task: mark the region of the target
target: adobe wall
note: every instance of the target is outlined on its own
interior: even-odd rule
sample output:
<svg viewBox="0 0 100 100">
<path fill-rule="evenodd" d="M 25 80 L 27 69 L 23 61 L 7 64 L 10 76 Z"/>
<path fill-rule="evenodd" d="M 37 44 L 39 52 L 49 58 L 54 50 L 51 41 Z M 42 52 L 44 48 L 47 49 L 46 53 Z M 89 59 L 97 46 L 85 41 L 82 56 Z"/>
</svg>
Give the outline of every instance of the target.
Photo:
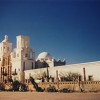
<svg viewBox="0 0 100 100">
<path fill-rule="evenodd" d="M 41 83 L 37 84 L 42 88 L 46 88 L 45 89 L 51 85 L 52 86 L 54 86 L 58 89 L 59 86 L 59 89 L 68 88 L 74 91 L 81 91 L 81 89 L 84 91 L 89 92 L 96 91 L 100 91 L 100 81 L 87 81 L 85 82 L 79 82 L 81 83 L 75 82 L 59 82 L 59 84 L 56 82 L 49 82 Z M 33 85 L 31 84 L 27 85 L 29 86 L 29 90 L 34 90 Z"/>
</svg>

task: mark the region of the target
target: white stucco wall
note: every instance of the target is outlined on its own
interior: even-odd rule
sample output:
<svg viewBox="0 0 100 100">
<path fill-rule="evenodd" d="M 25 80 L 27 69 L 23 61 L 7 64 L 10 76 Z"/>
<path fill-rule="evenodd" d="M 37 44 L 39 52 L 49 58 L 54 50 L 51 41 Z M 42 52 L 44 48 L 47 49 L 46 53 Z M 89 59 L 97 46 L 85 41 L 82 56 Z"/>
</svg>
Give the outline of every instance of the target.
<svg viewBox="0 0 100 100">
<path fill-rule="evenodd" d="M 16 68 L 16 72 L 21 71 L 21 60 L 17 59 L 14 59 L 12 62 L 12 71 L 15 71 Z"/>
<path fill-rule="evenodd" d="M 58 74 L 62 73 L 75 72 L 81 74 L 83 78 L 84 73 L 83 75 L 83 68 L 85 68 L 86 74 L 86 78 L 88 81 L 88 76 L 91 75 L 92 75 L 94 80 L 100 80 L 100 61 L 95 61 L 97 62 L 90 62 L 86 63 L 74 64 L 61 66 L 57 66 L 55 67 L 49 68 L 49 73 L 52 77 L 56 77 L 56 70 L 58 70 Z M 46 71 L 46 68 L 41 68 L 41 69 L 27 70 L 25 70 L 25 79 L 28 79 L 30 74 L 32 76 L 33 76 L 37 74 L 38 72 L 38 74 L 42 72 Z"/>
<path fill-rule="evenodd" d="M 33 68 L 35 68 L 35 62 L 31 60 L 27 60 L 22 62 L 22 66 L 23 66 L 23 62 L 25 62 L 25 70 L 29 70 L 32 69 L 32 61 L 33 63 Z"/>
</svg>

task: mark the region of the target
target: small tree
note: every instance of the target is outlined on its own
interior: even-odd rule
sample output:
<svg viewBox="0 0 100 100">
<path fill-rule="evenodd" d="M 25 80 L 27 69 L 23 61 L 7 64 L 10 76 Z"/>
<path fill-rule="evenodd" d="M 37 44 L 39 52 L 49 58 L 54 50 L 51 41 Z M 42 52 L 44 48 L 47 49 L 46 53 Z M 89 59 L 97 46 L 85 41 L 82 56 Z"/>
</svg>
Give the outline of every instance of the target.
<svg viewBox="0 0 100 100">
<path fill-rule="evenodd" d="M 49 72 L 47 68 L 47 72 L 43 71 L 45 72 L 38 73 L 32 77 L 34 77 L 34 79 L 39 79 L 43 81 L 41 82 L 45 82 L 45 79 L 48 83 L 51 78 L 51 76 L 49 76 Z"/>
<path fill-rule="evenodd" d="M 79 76 L 82 76 L 78 73 L 72 72 L 66 72 L 68 73 L 62 72 L 58 75 L 61 77 L 64 77 L 65 79 L 65 81 L 74 81 L 79 80 Z"/>
<path fill-rule="evenodd" d="M 79 73 L 75 72 L 71 72 L 65 73 L 61 72 L 60 75 L 61 77 L 65 77 L 66 81 L 73 81 L 74 83 L 73 88 L 73 92 L 75 88 L 75 82 L 77 82 L 80 90 L 82 91 L 82 89 L 80 85 L 81 77 L 81 75 Z"/>
</svg>

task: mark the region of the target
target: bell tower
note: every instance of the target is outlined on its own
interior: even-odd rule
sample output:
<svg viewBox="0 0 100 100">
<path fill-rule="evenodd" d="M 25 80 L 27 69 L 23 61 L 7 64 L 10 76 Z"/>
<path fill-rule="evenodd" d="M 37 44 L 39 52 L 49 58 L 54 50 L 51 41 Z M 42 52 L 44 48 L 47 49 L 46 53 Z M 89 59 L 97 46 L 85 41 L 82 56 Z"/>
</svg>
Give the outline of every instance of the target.
<svg viewBox="0 0 100 100">
<path fill-rule="evenodd" d="M 29 37 L 27 36 L 18 36 L 16 37 L 17 39 L 17 48 L 28 48 L 29 46 Z"/>
<path fill-rule="evenodd" d="M 16 70 L 16 75 L 13 76 L 13 79 L 15 79 L 19 80 L 23 82 L 24 80 L 24 70 L 29 70 L 33 68 L 35 68 L 35 54 L 32 49 L 33 48 L 30 48 L 29 44 L 30 40 L 29 36 L 20 36 L 22 35 L 16 37 L 17 39 L 16 45 L 17 44 L 15 49 L 13 51 L 11 55 L 12 63 L 12 71 L 15 72 Z"/>
<path fill-rule="evenodd" d="M 7 82 L 8 78 L 12 77 L 11 76 L 11 56 L 10 56 L 12 49 L 12 43 L 8 40 L 8 36 L 6 34 L 4 39 L 0 44 L 0 81 L 3 82 Z"/>
</svg>

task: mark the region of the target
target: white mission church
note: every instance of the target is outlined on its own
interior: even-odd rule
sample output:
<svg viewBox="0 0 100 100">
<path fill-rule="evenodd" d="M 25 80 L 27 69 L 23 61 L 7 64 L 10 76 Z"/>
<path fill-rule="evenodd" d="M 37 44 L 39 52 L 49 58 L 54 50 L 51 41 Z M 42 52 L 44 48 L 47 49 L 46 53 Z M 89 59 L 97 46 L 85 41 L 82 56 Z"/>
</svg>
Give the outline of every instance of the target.
<svg viewBox="0 0 100 100">
<path fill-rule="evenodd" d="M 34 77 L 36 79 L 40 77 L 42 77 L 43 74 L 48 72 L 49 76 L 53 79 L 50 81 L 56 81 L 57 74 L 58 72 L 58 77 L 60 81 L 63 81 L 63 78 L 67 75 L 65 74 L 70 72 L 73 73 L 77 73 L 81 75 L 81 80 L 100 80 L 100 61 L 91 62 L 85 63 L 74 64 L 66 65 L 66 64 L 65 60 L 61 61 L 62 60 L 56 60 L 47 52 L 43 52 L 38 55 L 37 59 L 35 59 L 35 53 L 29 45 L 30 44 L 30 40 L 29 36 L 21 36 L 21 35 L 16 37 L 17 41 L 16 42 L 16 48 L 13 49 L 12 47 L 12 43 L 9 40 L 7 35 L 6 34 L 4 39 L 0 44 L 0 82 L 7 82 L 8 78 L 12 77 L 13 80 L 18 80 L 23 82 L 28 80 L 30 76 Z"/>
</svg>

